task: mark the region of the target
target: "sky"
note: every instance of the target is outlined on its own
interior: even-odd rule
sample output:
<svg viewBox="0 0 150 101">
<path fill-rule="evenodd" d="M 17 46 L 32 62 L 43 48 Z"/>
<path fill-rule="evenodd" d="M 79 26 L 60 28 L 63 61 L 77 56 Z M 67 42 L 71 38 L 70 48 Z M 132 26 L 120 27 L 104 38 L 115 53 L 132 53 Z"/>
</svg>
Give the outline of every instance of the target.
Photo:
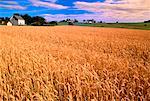
<svg viewBox="0 0 150 101">
<path fill-rule="evenodd" d="M 12 13 L 28 14 L 32 16 L 40 16 L 44 17 L 47 21 L 58 21 L 69 18 L 70 19 L 77 19 L 81 21 L 85 19 L 94 19 L 98 21 L 113 22 L 119 21 L 120 22 L 141 22 L 146 20 L 150 20 L 150 0 L 0 0 L 0 17 L 10 17 L 14 14 Z"/>
</svg>

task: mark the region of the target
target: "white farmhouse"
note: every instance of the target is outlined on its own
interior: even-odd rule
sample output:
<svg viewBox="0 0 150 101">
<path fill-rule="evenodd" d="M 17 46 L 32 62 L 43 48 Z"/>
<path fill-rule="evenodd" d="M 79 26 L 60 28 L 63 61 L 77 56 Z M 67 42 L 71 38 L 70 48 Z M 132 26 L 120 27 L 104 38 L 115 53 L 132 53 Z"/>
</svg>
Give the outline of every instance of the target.
<svg viewBox="0 0 150 101">
<path fill-rule="evenodd" d="M 17 15 L 13 15 L 10 19 L 10 21 L 12 24 L 13 25 L 25 25 L 25 21 L 21 16 Z"/>
</svg>

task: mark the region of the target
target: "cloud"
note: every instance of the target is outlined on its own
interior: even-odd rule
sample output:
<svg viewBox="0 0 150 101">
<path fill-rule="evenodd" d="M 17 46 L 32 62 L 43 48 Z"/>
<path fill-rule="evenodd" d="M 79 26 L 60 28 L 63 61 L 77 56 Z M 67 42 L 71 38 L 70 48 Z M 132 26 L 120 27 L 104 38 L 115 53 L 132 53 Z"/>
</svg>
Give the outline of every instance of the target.
<svg viewBox="0 0 150 101">
<path fill-rule="evenodd" d="M 136 10 L 141 11 L 150 11 L 150 1 L 148 0 L 143 0 L 145 1 L 141 0 L 118 0 L 120 1 L 114 0 L 107 0 L 104 2 L 95 2 L 91 3 L 87 2 L 79 2 L 81 1 L 74 2 L 75 6 L 75 8 L 82 10 L 86 10 L 92 12 L 100 12 L 106 10 L 110 10 L 125 11 L 131 11 L 129 10 L 134 11 L 132 10 L 138 11 Z"/>
<path fill-rule="evenodd" d="M 49 8 L 60 9 L 67 9 L 69 7 L 61 5 L 54 3 L 57 1 L 55 0 L 47 0 L 43 1 L 39 0 L 28 0 L 34 5 L 32 6 L 41 7 Z"/>
<path fill-rule="evenodd" d="M 82 21 L 86 19 L 94 19 L 98 21 L 103 21 L 114 22 L 117 20 L 111 20 L 113 19 L 109 20 L 110 18 L 111 17 L 106 17 L 102 18 L 102 15 L 98 14 L 99 13 L 95 14 L 90 14 L 86 13 L 84 14 L 67 14 L 69 15 L 61 14 L 53 14 L 55 15 L 51 14 L 44 14 L 40 15 L 42 16 L 48 21 L 60 21 L 66 19 L 79 19 L 77 20 Z"/>
<path fill-rule="evenodd" d="M 89 19 L 95 19 L 97 21 L 113 22 L 119 21 L 120 22 L 141 22 L 149 19 L 144 19 L 146 18 L 142 15 L 138 15 L 141 17 L 137 18 L 139 17 L 132 17 L 136 15 L 132 14 L 129 16 L 125 14 L 120 17 L 120 13 L 119 12 L 115 12 L 115 16 L 111 16 L 114 15 L 114 12 L 109 12 L 109 14 L 107 13 L 96 13 L 88 14 L 90 13 L 80 14 L 67 14 L 69 15 L 63 14 L 44 14 L 40 15 L 42 16 L 48 21 L 60 21 L 66 19 L 79 19 L 77 20 L 81 21 Z"/>
<path fill-rule="evenodd" d="M 91 12 L 95 14 L 96 16 L 97 14 L 95 13 L 99 13 L 100 15 L 100 17 L 113 17 L 110 19 L 118 19 L 120 21 L 136 21 L 134 20 L 139 21 L 141 21 L 146 19 L 150 19 L 150 0 L 107 0 L 104 2 L 79 2 L 81 1 L 74 2 L 74 8 L 78 9 L 79 10 L 83 10 Z"/>
<path fill-rule="evenodd" d="M 46 1 L 53 2 L 54 3 L 58 0 L 44 0 Z"/>
<path fill-rule="evenodd" d="M 1 3 L 12 4 L 16 4 L 17 6 L 18 2 L 14 1 L 1 1 Z"/>
<path fill-rule="evenodd" d="M 18 2 L 14 1 L 1 1 L 0 8 L 9 9 L 13 9 L 22 10 L 26 9 L 26 7 L 19 5 Z"/>
</svg>

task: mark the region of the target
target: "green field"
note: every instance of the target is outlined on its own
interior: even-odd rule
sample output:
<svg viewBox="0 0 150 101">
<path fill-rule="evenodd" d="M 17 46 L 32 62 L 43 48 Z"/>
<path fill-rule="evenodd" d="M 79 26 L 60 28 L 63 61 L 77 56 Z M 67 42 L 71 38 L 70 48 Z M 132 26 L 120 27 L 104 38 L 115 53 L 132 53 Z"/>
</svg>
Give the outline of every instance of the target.
<svg viewBox="0 0 150 101">
<path fill-rule="evenodd" d="M 80 26 L 85 26 L 98 27 L 102 27 L 115 28 L 123 28 L 136 29 L 150 30 L 150 23 L 102 23 L 88 24 L 79 23 L 75 23 L 75 25 Z M 60 23 L 57 25 L 67 25 L 67 23 L 63 22 L 64 23 Z"/>
</svg>

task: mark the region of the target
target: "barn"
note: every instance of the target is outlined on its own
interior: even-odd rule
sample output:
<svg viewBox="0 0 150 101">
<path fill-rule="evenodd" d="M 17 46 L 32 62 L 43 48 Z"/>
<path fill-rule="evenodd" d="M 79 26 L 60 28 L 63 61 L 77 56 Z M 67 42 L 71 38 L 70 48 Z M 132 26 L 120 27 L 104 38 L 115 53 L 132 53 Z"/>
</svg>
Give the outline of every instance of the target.
<svg viewBox="0 0 150 101">
<path fill-rule="evenodd" d="M 10 21 L 12 24 L 13 25 L 25 25 L 25 21 L 21 16 L 17 15 L 13 15 L 10 19 Z"/>
</svg>

